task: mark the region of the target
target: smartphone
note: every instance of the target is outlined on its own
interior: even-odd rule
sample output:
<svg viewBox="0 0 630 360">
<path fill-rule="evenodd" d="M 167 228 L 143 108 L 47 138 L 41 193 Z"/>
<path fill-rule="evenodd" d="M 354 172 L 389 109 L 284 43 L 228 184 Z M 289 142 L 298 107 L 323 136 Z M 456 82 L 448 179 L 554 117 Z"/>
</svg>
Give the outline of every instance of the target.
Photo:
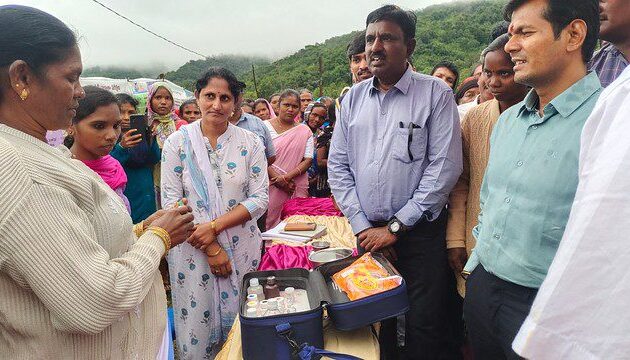
<svg viewBox="0 0 630 360">
<path fill-rule="evenodd" d="M 134 135 L 138 134 L 142 134 L 144 141 L 145 134 L 147 134 L 147 127 L 148 129 L 146 115 L 140 114 L 135 114 L 130 116 L 130 129 L 136 129 L 136 131 Z"/>
</svg>

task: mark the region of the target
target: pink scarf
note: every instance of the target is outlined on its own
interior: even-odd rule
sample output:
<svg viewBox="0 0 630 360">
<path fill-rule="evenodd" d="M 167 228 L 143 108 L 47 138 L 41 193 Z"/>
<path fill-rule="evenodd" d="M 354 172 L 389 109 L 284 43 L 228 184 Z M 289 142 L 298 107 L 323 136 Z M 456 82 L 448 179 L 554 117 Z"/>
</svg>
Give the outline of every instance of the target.
<svg viewBox="0 0 630 360">
<path fill-rule="evenodd" d="M 86 165 L 95 172 L 115 191 L 122 187 L 124 188 L 127 183 L 127 177 L 123 168 L 119 162 L 110 155 L 108 155 L 96 160 L 82 160 Z"/>
<path fill-rule="evenodd" d="M 303 124 L 301 124 L 281 134 L 272 141 L 276 150 L 276 160 L 273 164 L 272 167 L 281 174 L 285 174 L 293 169 L 303 160 L 307 141 L 311 139 L 313 134 L 309 127 Z M 296 190 L 292 196 L 275 186 L 270 186 L 269 193 L 269 203 L 266 224 L 267 230 L 275 227 L 280 221 L 281 212 L 284 204 L 289 198 L 308 197 L 308 175 L 305 173 L 293 179 L 296 186 Z"/>
<path fill-rule="evenodd" d="M 262 99 L 265 103 L 270 114 L 269 120 L 270 119 L 272 119 L 276 117 L 277 116 L 275 112 L 270 104 L 266 99 Z"/>
</svg>

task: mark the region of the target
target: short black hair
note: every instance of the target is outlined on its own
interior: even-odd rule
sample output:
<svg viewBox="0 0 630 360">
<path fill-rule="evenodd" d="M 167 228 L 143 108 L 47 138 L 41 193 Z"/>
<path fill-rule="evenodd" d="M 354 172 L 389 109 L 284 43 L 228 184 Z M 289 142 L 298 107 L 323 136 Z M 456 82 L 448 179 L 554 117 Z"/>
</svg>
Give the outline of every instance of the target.
<svg viewBox="0 0 630 360">
<path fill-rule="evenodd" d="M 270 103 L 273 98 L 273 97 L 278 96 L 280 96 L 280 93 L 273 93 L 269 98 L 268 100 Z"/>
<path fill-rule="evenodd" d="M 396 23 L 401 29 L 404 35 L 405 41 L 415 38 L 417 18 L 415 14 L 410 11 L 406 11 L 395 5 L 385 5 L 371 12 L 366 19 L 366 27 L 370 24 L 385 20 Z"/>
<path fill-rule="evenodd" d="M 492 30 L 490 34 L 490 42 L 494 41 L 495 39 L 504 34 L 508 34 L 509 26 L 510 22 L 503 20 L 495 25 Z"/>
<path fill-rule="evenodd" d="M 366 33 L 364 29 L 354 37 L 348 45 L 346 52 L 348 59 L 352 59 L 352 56 L 359 54 L 365 53 L 365 35 Z"/>
<path fill-rule="evenodd" d="M 547 8 L 543 11 L 542 15 L 544 19 L 551 23 L 556 39 L 558 39 L 563 29 L 573 21 L 577 19 L 583 20 L 587 26 L 587 33 L 582 48 L 582 54 L 583 60 L 586 64 L 591 59 L 597 44 L 600 25 L 599 4 L 599 0 L 547 0 Z M 510 0 L 504 10 L 504 17 L 506 21 L 511 21 L 512 13 L 530 0 Z"/>
<path fill-rule="evenodd" d="M 189 99 L 185 101 L 181 104 L 179 108 L 180 116 L 184 115 L 183 114 L 184 108 L 189 105 L 193 104 L 198 107 L 198 105 L 196 99 L 192 98 L 194 99 Z"/>
<path fill-rule="evenodd" d="M 198 93 L 208 85 L 209 81 L 213 78 L 217 78 L 224 79 L 228 84 L 231 93 L 236 101 L 236 100 L 246 87 L 246 84 L 238 80 L 234 74 L 229 70 L 225 68 L 221 67 L 211 67 L 196 81 L 195 88 Z"/>
<path fill-rule="evenodd" d="M 429 75 L 433 75 L 436 71 L 437 69 L 442 68 L 446 68 L 455 74 L 455 80 L 453 84 L 453 90 L 457 84 L 459 80 L 460 73 L 458 68 L 453 62 L 449 61 L 442 61 L 435 65 Z"/>
<path fill-rule="evenodd" d="M 0 68 L 6 67 L 18 60 L 24 61 L 36 74 L 41 75 L 45 66 L 65 59 L 71 49 L 77 45 L 77 40 L 75 34 L 62 21 L 47 13 L 31 7 L 15 5 L 0 6 L 0 55 Z"/>
<path fill-rule="evenodd" d="M 130 95 L 125 93 L 119 93 L 114 96 L 117 98 L 119 106 L 123 106 L 122 105 L 127 103 L 131 105 L 136 108 L 139 104 L 139 101 Z"/>
</svg>

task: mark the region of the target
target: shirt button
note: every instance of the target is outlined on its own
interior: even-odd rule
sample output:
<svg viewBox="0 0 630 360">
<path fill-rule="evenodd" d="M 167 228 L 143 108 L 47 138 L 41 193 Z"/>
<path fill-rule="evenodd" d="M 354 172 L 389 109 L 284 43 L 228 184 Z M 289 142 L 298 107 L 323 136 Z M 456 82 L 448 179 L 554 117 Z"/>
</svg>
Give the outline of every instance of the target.
<svg viewBox="0 0 630 360">
<path fill-rule="evenodd" d="M 506 197 L 505 199 L 505 203 L 509 203 L 508 204 L 511 202 L 511 198 L 510 197 Z"/>
<path fill-rule="evenodd" d="M 539 127 L 537 125 L 533 125 L 532 128 L 533 129 L 535 130 Z"/>
<path fill-rule="evenodd" d="M 523 161 L 519 161 L 515 164 L 519 167 L 523 165 Z"/>
<path fill-rule="evenodd" d="M 494 237 L 496 239 L 500 239 L 500 235 L 498 234 L 494 234 L 493 238 Z"/>
<path fill-rule="evenodd" d="M 386 115 L 386 110 L 382 110 L 381 115 Z"/>
</svg>

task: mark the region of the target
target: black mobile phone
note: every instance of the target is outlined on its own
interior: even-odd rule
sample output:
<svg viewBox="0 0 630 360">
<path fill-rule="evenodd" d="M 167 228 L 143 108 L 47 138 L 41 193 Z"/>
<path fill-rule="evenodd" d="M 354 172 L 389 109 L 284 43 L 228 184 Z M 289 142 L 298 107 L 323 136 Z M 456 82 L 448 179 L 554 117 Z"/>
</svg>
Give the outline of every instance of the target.
<svg viewBox="0 0 630 360">
<path fill-rule="evenodd" d="M 136 129 L 136 131 L 133 135 L 142 134 L 144 140 L 145 135 L 147 132 L 147 120 L 146 115 L 140 114 L 135 114 L 130 116 L 130 129 Z"/>
</svg>

